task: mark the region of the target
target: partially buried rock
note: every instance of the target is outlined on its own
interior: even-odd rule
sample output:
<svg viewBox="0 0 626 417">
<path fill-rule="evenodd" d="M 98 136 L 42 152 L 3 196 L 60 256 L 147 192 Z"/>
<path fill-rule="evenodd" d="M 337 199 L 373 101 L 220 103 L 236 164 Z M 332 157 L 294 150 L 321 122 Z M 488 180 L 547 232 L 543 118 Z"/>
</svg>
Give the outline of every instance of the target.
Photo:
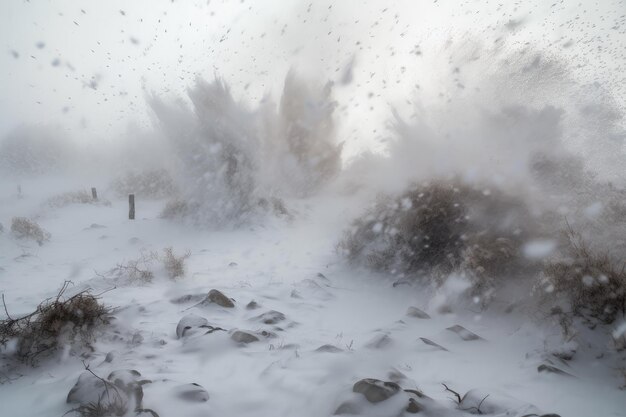
<svg viewBox="0 0 626 417">
<path fill-rule="evenodd" d="M 551 373 L 563 376 L 572 377 L 573 377 L 573 375 L 554 366 L 547 364 L 541 364 L 537 369 L 539 373 Z"/>
<path fill-rule="evenodd" d="M 283 313 L 273 310 L 264 313 L 260 315 L 253 318 L 252 320 L 260 321 L 265 324 L 272 325 L 277 323 L 286 319 L 285 315 Z"/>
<path fill-rule="evenodd" d="M 231 339 L 238 343 L 243 344 L 247 344 L 259 341 L 258 337 L 250 333 L 243 331 L 241 331 L 237 330 L 231 334 Z"/>
<path fill-rule="evenodd" d="M 412 307 L 409 307 L 406 314 L 407 316 L 422 319 L 430 319 L 430 317 L 427 313 L 416 307 L 410 306 Z"/>
<path fill-rule="evenodd" d="M 191 402 L 205 402 L 209 400 L 209 395 L 207 391 L 200 385 L 196 383 L 187 384 L 181 385 L 175 388 L 175 393 L 177 397 L 183 400 Z"/>
<path fill-rule="evenodd" d="M 390 346 L 393 342 L 390 336 L 386 334 L 379 334 L 370 340 L 365 346 L 366 347 L 370 349 L 384 349 Z"/>
<path fill-rule="evenodd" d="M 459 325 L 455 325 L 445 329 L 457 334 L 462 340 L 467 341 L 481 340 L 482 338 L 474 333 Z"/>
<path fill-rule="evenodd" d="M 96 403 L 106 395 L 107 389 L 104 380 L 95 376 L 88 371 L 84 371 L 79 377 L 77 381 L 68 394 L 66 401 L 68 403 L 85 404 Z"/>
<path fill-rule="evenodd" d="M 429 339 L 422 337 L 420 337 L 420 340 L 425 344 L 433 347 L 437 349 L 438 350 L 444 351 L 448 351 L 449 350 L 439 344 Z"/>
<path fill-rule="evenodd" d="M 353 388 L 353 392 L 363 394 L 368 401 L 372 403 L 377 403 L 388 399 L 398 393 L 401 389 L 399 385 L 393 382 L 387 382 L 371 378 L 363 379 L 354 384 Z"/>
<path fill-rule="evenodd" d="M 325 344 L 314 350 L 317 352 L 337 353 L 344 351 L 342 349 L 330 344 Z"/>
<path fill-rule="evenodd" d="M 143 390 L 142 385 L 152 382 L 147 380 L 140 380 L 141 374 L 135 370 L 116 370 L 111 372 L 107 378 L 117 389 L 116 390 L 124 393 L 128 398 L 133 400 L 135 408 L 140 408 L 143 400 Z"/>
<path fill-rule="evenodd" d="M 246 309 L 249 310 L 253 310 L 259 308 L 259 306 L 257 302 L 253 300 L 246 305 Z"/>
<path fill-rule="evenodd" d="M 215 289 L 211 289 L 203 303 L 214 303 L 222 307 L 227 308 L 233 308 L 234 304 L 232 300 L 226 296 L 221 292 Z"/>
<path fill-rule="evenodd" d="M 206 318 L 193 314 L 189 314 L 180 319 L 176 329 L 176 334 L 179 339 L 190 335 L 204 326 L 208 326 L 208 321 Z"/>
</svg>

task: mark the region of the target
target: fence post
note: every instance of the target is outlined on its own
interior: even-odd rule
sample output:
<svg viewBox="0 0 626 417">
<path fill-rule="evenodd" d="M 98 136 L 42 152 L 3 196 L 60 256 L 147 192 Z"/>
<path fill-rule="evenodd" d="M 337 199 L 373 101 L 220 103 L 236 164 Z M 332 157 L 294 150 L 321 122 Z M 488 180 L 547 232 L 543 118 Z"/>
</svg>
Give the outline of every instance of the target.
<svg viewBox="0 0 626 417">
<path fill-rule="evenodd" d="M 95 187 L 92 187 L 91 190 L 93 200 L 98 200 L 97 191 Z"/>
<path fill-rule="evenodd" d="M 129 219 L 133 220 L 134 218 L 135 220 L 135 195 L 133 194 L 129 194 Z"/>
</svg>

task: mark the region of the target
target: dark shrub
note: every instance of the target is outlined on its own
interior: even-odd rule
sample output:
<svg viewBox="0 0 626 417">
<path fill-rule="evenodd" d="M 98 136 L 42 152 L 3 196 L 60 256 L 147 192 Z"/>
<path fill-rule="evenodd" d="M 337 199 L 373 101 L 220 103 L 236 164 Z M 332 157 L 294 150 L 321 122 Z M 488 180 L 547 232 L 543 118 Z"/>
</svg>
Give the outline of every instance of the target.
<svg viewBox="0 0 626 417">
<path fill-rule="evenodd" d="M 474 292 L 481 293 L 496 286 L 495 279 L 505 275 L 521 272 L 520 266 L 528 264 L 520 255 L 521 242 L 530 232 L 533 222 L 526 206 L 521 200 L 494 188 L 487 189 L 453 179 L 436 181 L 412 186 L 399 197 L 379 197 L 377 204 L 363 217 L 356 220 L 339 245 L 339 249 L 352 261 L 363 264 L 375 270 L 400 274 L 413 280 L 427 277 L 444 278 L 452 272 L 463 272 L 471 279 Z"/>
</svg>

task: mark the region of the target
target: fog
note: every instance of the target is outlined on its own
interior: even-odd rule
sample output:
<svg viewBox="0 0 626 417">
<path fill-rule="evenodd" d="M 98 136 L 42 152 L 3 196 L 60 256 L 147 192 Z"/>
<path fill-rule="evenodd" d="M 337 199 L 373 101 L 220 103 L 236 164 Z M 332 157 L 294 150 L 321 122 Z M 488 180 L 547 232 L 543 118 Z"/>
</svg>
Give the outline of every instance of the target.
<svg viewBox="0 0 626 417">
<path fill-rule="evenodd" d="M 126 1 L 25 0 L 0 4 L 0 265 L 0 290 L 5 312 L 0 317 L 0 401 L 15 415 L 223 415 L 242 416 L 405 415 L 416 412 L 432 417 L 486 414 L 498 417 L 621 415 L 626 373 L 626 1 L 400 1 L 158 0 Z M 22 407 L 30 386 L 43 401 Z M 108 386 L 116 386 L 117 400 L 110 400 Z M 66 312 L 46 320 L 58 307 Z"/>
</svg>

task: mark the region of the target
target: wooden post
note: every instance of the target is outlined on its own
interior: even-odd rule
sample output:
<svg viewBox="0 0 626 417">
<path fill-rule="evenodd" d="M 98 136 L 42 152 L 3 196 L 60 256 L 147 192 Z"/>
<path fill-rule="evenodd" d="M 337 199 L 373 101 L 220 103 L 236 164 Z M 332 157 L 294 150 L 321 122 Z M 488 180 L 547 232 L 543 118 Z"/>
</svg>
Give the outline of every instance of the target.
<svg viewBox="0 0 626 417">
<path fill-rule="evenodd" d="M 129 194 L 129 219 L 133 220 L 134 218 L 135 220 L 135 195 L 133 194 Z"/>
<path fill-rule="evenodd" d="M 93 200 L 98 200 L 97 191 L 95 187 L 93 187 L 91 188 L 92 196 Z"/>
</svg>

